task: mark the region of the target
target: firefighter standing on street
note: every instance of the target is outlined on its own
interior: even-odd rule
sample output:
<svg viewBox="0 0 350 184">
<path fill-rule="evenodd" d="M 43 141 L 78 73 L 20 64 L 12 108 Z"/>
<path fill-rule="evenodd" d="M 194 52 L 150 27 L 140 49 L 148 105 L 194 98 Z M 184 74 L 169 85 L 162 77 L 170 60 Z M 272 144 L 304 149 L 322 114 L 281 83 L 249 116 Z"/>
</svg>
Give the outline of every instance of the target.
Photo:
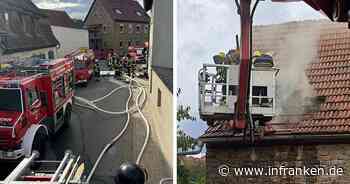
<svg viewBox="0 0 350 184">
<path fill-rule="evenodd" d="M 113 57 L 112 58 L 112 53 L 108 53 L 107 60 L 107 65 L 110 69 L 112 67 Z"/>
<path fill-rule="evenodd" d="M 100 72 L 101 70 L 98 62 L 95 62 L 94 67 L 94 72 L 95 80 L 98 81 L 100 80 Z"/>
<path fill-rule="evenodd" d="M 118 63 L 119 63 L 120 58 L 119 57 L 117 53 L 115 51 L 112 56 L 112 65 Z"/>
<path fill-rule="evenodd" d="M 115 71 L 114 77 L 117 78 L 121 78 L 122 74 L 122 69 L 121 62 L 116 59 L 113 63 L 112 68 L 113 66 L 113 70 Z"/>
<path fill-rule="evenodd" d="M 134 77 L 135 68 L 135 66 L 136 68 L 135 63 L 133 59 L 129 54 L 127 57 L 127 72 L 128 76 L 132 78 Z"/>
<path fill-rule="evenodd" d="M 124 56 L 121 61 L 121 63 L 123 70 L 122 68 L 123 72 L 127 73 L 127 65 L 128 61 L 126 60 L 128 60 L 126 56 Z"/>
</svg>

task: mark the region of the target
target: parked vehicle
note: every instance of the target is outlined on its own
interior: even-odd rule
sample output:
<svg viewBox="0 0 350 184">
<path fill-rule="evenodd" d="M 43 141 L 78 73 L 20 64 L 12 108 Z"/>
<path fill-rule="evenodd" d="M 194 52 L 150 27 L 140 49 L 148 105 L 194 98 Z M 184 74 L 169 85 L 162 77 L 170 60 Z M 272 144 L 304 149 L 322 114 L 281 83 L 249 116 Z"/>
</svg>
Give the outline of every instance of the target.
<svg viewBox="0 0 350 184">
<path fill-rule="evenodd" d="M 45 151 L 45 146 L 48 136 L 52 136 L 62 127 L 69 124 L 71 118 L 72 106 L 72 98 L 74 94 L 74 81 L 73 62 L 69 57 L 55 60 L 44 60 L 25 62 L 27 65 L 15 65 L 6 71 L 0 73 L 0 160 L 11 160 L 18 159 L 24 156 L 29 157 L 35 149 L 43 156 Z"/>
<path fill-rule="evenodd" d="M 92 79 L 93 73 L 93 68 L 95 60 L 94 52 L 91 50 L 84 48 L 80 48 L 67 55 L 66 58 L 71 58 L 74 62 L 75 82 L 75 84 L 82 84 L 87 87 L 89 81 Z"/>
</svg>

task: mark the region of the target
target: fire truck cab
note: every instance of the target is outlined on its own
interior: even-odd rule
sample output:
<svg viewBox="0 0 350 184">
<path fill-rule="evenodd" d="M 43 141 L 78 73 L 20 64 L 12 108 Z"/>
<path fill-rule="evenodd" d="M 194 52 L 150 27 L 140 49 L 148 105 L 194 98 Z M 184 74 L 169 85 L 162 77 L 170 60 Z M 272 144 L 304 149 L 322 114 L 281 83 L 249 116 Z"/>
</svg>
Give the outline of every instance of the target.
<svg viewBox="0 0 350 184">
<path fill-rule="evenodd" d="M 30 156 L 33 151 L 37 149 L 43 156 L 44 146 L 45 142 L 49 135 L 53 135 L 64 125 L 69 123 L 71 117 L 72 107 L 72 99 L 74 91 L 73 67 L 73 63 L 71 59 L 66 58 L 49 61 L 47 60 L 27 61 L 25 65 L 17 65 L 0 73 L 0 160 L 11 160 L 18 159 L 24 156 Z"/>
<path fill-rule="evenodd" d="M 146 60 L 144 55 L 143 52 L 144 48 L 142 47 L 129 47 L 128 50 L 128 54 L 134 59 L 137 64 L 145 64 Z"/>
<path fill-rule="evenodd" d="M 95 59 L 93 51 L 85 48 L 80 48 L 67 55 L 66 58 L 70 58 L 75 61 L 74 62 L 75 80 L 75 84 L 82 84 L 87 87 L 88 82 L 92 79 L 93 75 L 93 67 L 95 60 L 94 62 Z"/>
<path fill-rule="evenodd" d="M 201 119 L 206 121 L 217 120 L 231 120 L 234 115 L 238 92 L 239 80 L 239 65 L 209 64 L 204 64 L 203 67 L 199 71 L 199 111 Z M 253 65 L 251 78 L 250 93 L 249 105 L 252 116 L 262 118 L 272 118 L 275 112 L 275 104 L 276 76 L 278 69 L 274 67 L 258 66 Z"/>
</svg>

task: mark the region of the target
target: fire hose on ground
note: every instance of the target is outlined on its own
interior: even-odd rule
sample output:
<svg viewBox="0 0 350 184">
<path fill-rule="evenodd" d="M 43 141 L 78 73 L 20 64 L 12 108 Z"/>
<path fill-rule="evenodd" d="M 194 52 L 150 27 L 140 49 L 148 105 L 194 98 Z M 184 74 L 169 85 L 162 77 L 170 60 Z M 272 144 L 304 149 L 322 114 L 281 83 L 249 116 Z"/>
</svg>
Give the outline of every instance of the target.
<svg viewBox="0 0 350 184">
<path fill-rule="evenodd" d="M 145 102 L 147 97 L 146 92 L 143 86 L 139 84 L 137 80 L 129 78 L 129 85 L 124 85 L 116 88 L 107 94 L 97 99 L 93 100 L 88 100 L 84 98 L 76 96 L 75 97 L 76 100 L 86 103 L 87 105 L 80 104 L 75 102 L 76 105 L 95 110 L 108 114 L 114 115 L 127 114 L 127 119 L 125 124 L 121 132 L 108 143 L 104 148 L 98 157 L 89 174 L 87 178 L 86 183 L 90 183 L 91 180 L 98 166 L 106 152 L 123 136 L 127 129 L 130 121 L 130 113 L 137 111 L 141 116 L 146 126 L 146 136 L 144 142 L 136 160 L 136 164 L 139 165 L 141 161 L 143 155 L 148 143 L 150 136 L 150 126 L 148 121 L 145 117 L 141 109 Z M 129 91 L 129 96 L 126 103 L 126 107 L 125 111 L 121 111 L 117 112 L 111 111 L 106 110 L 99 107 L 94 103 L 96 103 L 105 99 L 115 93 L 121 89 L 125 88 L 128 87 Z M 136 87 L 139 91 L 138 96 L 137 94 L 135 105 L 129 109 L 129 104 L 132 97 L 133 87 Z M 162 178 L 160 183 L 168 182 L 173 180 L 170 178 Z M 144 98 L 142 100 L 141 97 L 143 94 Z M 133 82 L 137 83 L 133 86 Z"/>
</svg>

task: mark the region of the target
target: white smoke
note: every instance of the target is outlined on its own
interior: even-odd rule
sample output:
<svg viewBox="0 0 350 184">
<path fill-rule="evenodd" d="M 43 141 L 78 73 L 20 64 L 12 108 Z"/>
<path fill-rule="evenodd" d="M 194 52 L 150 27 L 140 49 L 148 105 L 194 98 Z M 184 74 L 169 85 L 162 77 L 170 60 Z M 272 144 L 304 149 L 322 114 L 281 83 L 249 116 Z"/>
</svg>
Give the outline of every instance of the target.
<svg viewBox="0 0 350 184">
<path fill-rule="evenodd" d="M 256 29 L 257 36 L 265 36 L 267 39 L 259 38 L 259 37 L 254 40 L 259 40 L 257 46 L 265 49 L 266 52 L 273 52 L 276 67 L 280 69 L 280 71 L 277 76 L 276 87 L 276 107 L 277 115 L 299 115 L 303 114 L 305 110 L 304 107 L 306 100 L 306 98 L 314 96 L 314 92 L 312 87 L 309 83 L 309 79 L 306 75 L 305 71 L 310 63 L 317 61 L 320 33 L 320 29 L 322 21 L 303 21 L 301 22 L 293 22 L 277 25 L 264 26 Z"/>
</svg>

